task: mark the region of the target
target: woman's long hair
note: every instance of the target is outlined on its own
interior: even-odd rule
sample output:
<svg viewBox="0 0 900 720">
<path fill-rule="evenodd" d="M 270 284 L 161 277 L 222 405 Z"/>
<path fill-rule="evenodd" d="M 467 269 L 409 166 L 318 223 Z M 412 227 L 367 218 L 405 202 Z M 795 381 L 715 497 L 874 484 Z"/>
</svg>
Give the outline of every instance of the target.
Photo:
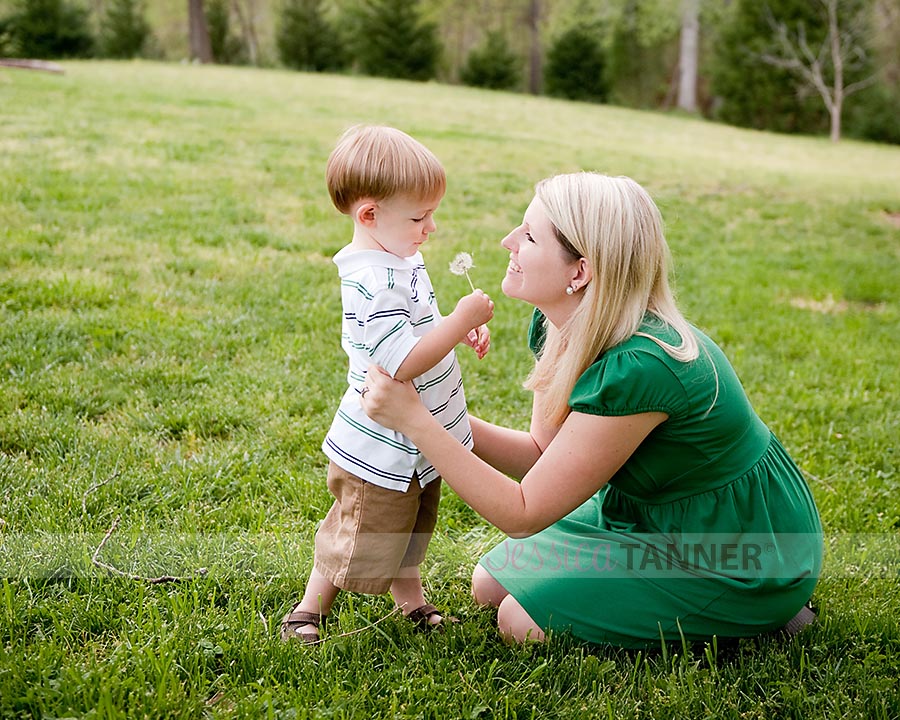
<svg viewBox="0 0 900 720">
<path fill-rule="evenodd" d="M 524 387 L 545 392 L 546 421 L 560 425 L 568 413 L 568 399 L 578 378 L 601 354 L 636 334 L 650 338 L 675 359 L 686 362 L 698 358 L 698 343 L 689 325 L 678 309 L 668 282 L 670 256 L 659 211 L 647 192 L 630 178 L 584 172 L 554 176 L 538 183 L 535 190 L 562 244 L 567 244 L 589 263 L 594 277 L 584 288 L 581 302 L 565 325 L 557 328 L 547 323 L 544 347 Z M 677 346 L 638 331 L 648 311 L 675 330 L 682 340 Z"/>
</svg>

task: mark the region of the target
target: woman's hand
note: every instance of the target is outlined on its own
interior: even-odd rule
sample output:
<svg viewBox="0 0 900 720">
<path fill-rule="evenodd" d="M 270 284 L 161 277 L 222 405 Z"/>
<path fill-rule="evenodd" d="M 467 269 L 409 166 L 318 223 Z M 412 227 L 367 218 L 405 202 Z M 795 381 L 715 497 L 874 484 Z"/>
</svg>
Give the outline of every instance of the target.
<svg viewBox="0 0 900 720">
<path fill-rule="evenodd" d="M 411 381 L 402 382 L 395 380 L 381 368 L 372 364 L 367 371 L 366 380 L 361 392 L 360 401 L 362 408 L 371 419 L 383 426 L 405 434 L 404 427 L 415 426 L 420 413 L 424 412 L 430 418 L 430 414 L 422 403 Z"/>
<path fill-rule="evenodd" d="M 470 331 L 466 337 L 464 343 L 475 350 L 477 358 L 480 360 L 485 357 L 490 348 L 490 331 L 487 325 L 482 325 Z"/>
</svg>

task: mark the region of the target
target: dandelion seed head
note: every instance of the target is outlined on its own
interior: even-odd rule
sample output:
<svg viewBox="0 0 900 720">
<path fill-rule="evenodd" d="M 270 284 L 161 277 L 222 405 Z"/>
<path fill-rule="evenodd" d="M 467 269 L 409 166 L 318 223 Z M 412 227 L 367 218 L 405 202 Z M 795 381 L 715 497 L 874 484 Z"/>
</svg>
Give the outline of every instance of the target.
<svg viewBox="0 0 900 720">
<path fill-rule="evenodd" d="M 463 275 L 474 266 L 473 259 L 469 253 L 465 252 L 459 252 L 450 264 L 450 271 L 456 275 Z"/>
</svg>

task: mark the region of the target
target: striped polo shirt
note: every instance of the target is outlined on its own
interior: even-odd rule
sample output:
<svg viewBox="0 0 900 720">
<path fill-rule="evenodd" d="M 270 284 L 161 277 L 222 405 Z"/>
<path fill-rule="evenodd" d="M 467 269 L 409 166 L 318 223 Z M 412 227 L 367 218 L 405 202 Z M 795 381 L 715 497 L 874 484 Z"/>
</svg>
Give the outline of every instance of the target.
<svg viewBox="0 0 900 720">
<path fill-rule="evenodd" d="M 359 399 L 368 366 L 374 363 L 393 376 L 420 338 L 443 321 L 421 253 L 403 259 L 387 252 L 372 250 L 352 251 L 346 246 L 334 258 L 340 276 L 343 312 L 342 327 L 342 346 L 349 359 L 348 385 L 322 447 L 329 459 L 346 471 L 378 486 L 406 492 L 415 473 L 422 486 L 439 476 L 437 472 L 406 436 L 375 423 L 363 411 Z M 413 383 L 423 403 L 445 428 L 469 450 L 473 445 L 461 375 L 455 352 L 451 350 L 435 367 L 414 379 Z"/>
</svg>

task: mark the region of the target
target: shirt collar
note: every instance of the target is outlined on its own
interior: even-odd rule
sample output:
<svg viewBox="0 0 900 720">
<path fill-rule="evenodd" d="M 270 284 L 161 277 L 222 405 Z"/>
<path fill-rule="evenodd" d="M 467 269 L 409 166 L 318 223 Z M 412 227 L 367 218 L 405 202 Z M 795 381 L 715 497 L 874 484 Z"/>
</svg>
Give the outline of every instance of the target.
<svg viewBox="0 0 900 720">
<path fill-rule="evenodd" d="M 421 252 L 417 252 L 412 256 L 405 258 L 401 258 L 388 252 L 376 250 L 350 250 L 348 245 L 342 249 L 334 256 L 333 261 L 337 266 L 341 276 L 369 267 L 379 267 L 400 270 L 410 270 L 425 264 Z"/>
</svg>

